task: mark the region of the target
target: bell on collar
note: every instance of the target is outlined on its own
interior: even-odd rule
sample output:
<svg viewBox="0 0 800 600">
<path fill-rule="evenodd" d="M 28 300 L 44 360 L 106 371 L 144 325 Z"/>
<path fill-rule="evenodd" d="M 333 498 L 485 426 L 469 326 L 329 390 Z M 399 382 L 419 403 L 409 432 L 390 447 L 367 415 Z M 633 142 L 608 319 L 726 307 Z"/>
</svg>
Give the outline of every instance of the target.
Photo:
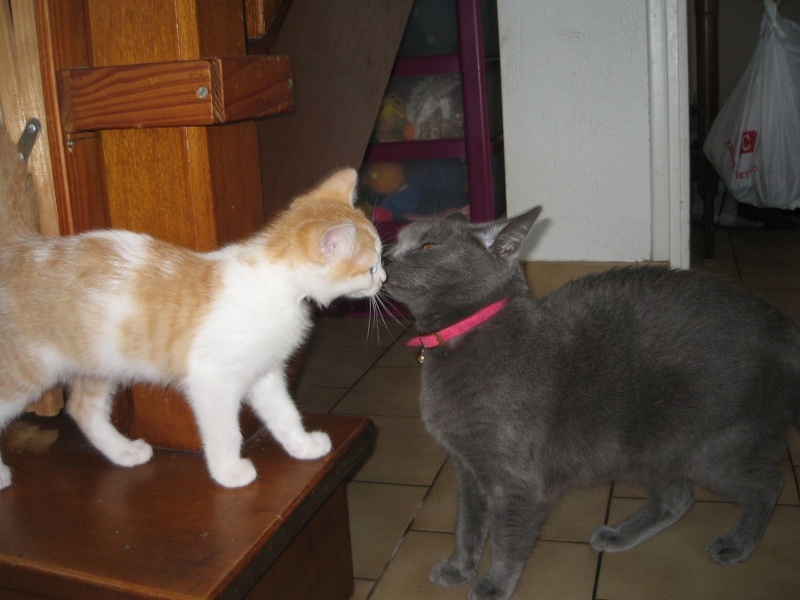
<svg viewBox="0 0 800 600">
<path fill-rule="evenodd" d="M 416 357 L 416 361 L 421 365 L 424 363 L 425 359 L 424 354 L 425 348 L 422 348 L 418 355 Z"/>
</svg>

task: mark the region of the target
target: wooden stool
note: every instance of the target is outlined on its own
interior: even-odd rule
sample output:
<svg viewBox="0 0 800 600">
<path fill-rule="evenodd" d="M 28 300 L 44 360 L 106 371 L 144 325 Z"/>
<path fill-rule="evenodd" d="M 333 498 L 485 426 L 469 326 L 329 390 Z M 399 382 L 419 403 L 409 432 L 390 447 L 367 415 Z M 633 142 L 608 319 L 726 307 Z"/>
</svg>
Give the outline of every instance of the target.
<svg viewBox="0 0 800 600">
<path fill-rule="evenodd" d="M 344 477 L 367 455 L 373 426 L 367 418 L 333 416 L 308 416 L 306 428 L 330 434 L 334 448 L 330 455 L 315 461 L 292 460 L 264 431 L 246 443 L 242 454 L 254 462 L 259 476 L 252 485 L 238 489 L 221 488 L 208 475 L 202 454 L 157 450 L 148 464 L 128 469 L 111 464 L 87 442 L 67 416 L 44 419 L 27 416 L 8 427 L 2 437 L 2 456 L 14 475 L 14 484 L 0 492 L 0 597 L 21 600 L 38 598 L 79 600 L 137 598 L 244 598 L 348 600 L 354 588 Z"/>
</svg>

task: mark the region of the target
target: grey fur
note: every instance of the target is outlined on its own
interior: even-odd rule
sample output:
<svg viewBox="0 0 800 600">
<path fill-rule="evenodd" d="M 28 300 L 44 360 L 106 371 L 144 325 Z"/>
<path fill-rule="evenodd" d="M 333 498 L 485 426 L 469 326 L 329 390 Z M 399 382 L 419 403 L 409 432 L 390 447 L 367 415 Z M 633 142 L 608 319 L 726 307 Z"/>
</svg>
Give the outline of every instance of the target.
<svg viewBox="0 0 800 600">
<path fill-rule="evenodd" d="M 734 282 L 708 274 L 653 267 L 621 269 L 577 280 L 537 301 L 531 297 L 516 257 L 539 212 L 538 208 L 513 219 L 482 225 L 453 221 L 416 222 L 403 229 L 391 253 L 385 290 L 409 307 L 421 332 L 437 331 L 506 296 L 512 298 L 505 309 L 478 328 L 425 353 L 420 400 L 422 416 L 430 432 L 447 452 L 456 469 L 459 495 L 455 552 L 432 568 L 430 579 L 444 586 L 462 584 L 474 576 L 487 538 L 491 539 L 491 569 L 471 587 L 470 600 L 505 599 L 511 595 L 548 512 L 566 488 L 616 480 L 635 481 L 646 486 L 651 496 L 645 506 L 617 526 L 599 526 L 589 541 L 599 551 L 620 551 L 636 545 L 678 520 L 691 507 L 693 483 L 701 484 L 742 506 L 742 515 L 731 531 L 715 539 L 708 548 L 711 558 L 722 565 L 747 559 L 767 526 L 782 484 L 779 465 L 789 427 L 800 426 L 800 329 L 789 317 Z"/>
</svg>

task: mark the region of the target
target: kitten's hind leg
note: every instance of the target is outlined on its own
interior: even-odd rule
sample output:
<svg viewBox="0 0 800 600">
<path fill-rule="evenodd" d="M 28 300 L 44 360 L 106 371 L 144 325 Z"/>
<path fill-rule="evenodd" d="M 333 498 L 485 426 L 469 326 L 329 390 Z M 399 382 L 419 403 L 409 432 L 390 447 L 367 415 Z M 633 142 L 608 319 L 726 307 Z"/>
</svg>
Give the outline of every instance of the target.
<svg viewBox="0 0 800 600">
<path fill-rule="evenodd" d="M 743 484 L 741 479 L 731 479 L 742 487 L 738 489 L 721 490 L 718 486 L 715 490 L 739 504 L 743 510 L 739 520 L 729 532 L 716 538 L 708 547 L 709 556 L 720 565 L 729 565 L 746 560 L 752 553 L 765 531 L 783 485 L 782 479 L 778 471 L 759 472 L 759 481 L 748 481 Z"/>
<path fill-rule="evenodd" d="M 73 382 L 72 389 L 67 405 L 67 412 L 73 418 L 88 440 L 110 460 L 120 466 L 130 467 L 145 463 L 152 457 L 153 452 L 151 446 L 142 440 L 130 440 L 117 431 L 110 419 L 111 401 L 114 385 L 108 380 L 89 378 L 80 378 Z"/>
<path fill-rule="evenodd" d="M 326 455 L 331 449 L 331 442 L 329 436 L 322 432 L 307 432 L 304 428 L 300 414 L 287 390 L 283 374 L 279 372 L 270 372 L 253 385 L 248 396 L 251 405 L 277 441 L 281 444 L 289 455 L 297 459 L 310 460 Z"/>
<path fill-rule="evenodd" d="M 10 401 L 0 397 L 0 431 L 2 431 L 6 424 L 23 412 L 28 403 L 28 399 L 23 399 L 15 401 Z M 12 476 L 9 467 L 2 462 L 2 457 L 0 457 L 0 490 L 9 486 L 12 482 Z"/>
<path fill-rule="evenodd" d="M 595 530 L 589 538 L 591 546 L 598 551 L 615 552 L 629 549 L 650 538 L 678 520 L 686 513 L 693 503 L 692 483 L 685 478 L 670 483 L 667 487 L 651 493 L 651 497 L 645 505 L 615 527 L 604 525 Z"/>
</svg>

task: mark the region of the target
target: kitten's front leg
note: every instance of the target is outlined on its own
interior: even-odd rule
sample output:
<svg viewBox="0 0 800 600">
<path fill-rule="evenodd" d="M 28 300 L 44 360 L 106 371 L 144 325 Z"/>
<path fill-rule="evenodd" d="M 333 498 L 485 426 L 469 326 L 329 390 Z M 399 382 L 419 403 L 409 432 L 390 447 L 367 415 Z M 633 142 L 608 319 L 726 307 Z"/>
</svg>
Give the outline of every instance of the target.
<svg viewBox="0 0 800 600">
<path fill-rule="evenodd" d="M 241 457 L 242 436 L 239 421 L 239 414 L 242 393 L 238 387 L 226 383 L 222 376 L 210 372 L 200 375 L 195 373 L 189 377 L 185 383 L 185 389 L 197 423 L 209 472 L 213 479 L 222 486 L 232 488 L 248 485 L 257 477 L 256 469 L 251 461 Z"/>
<path fill-rule="evenodd" d="M 451 457 L 456 472 L 458 497 L 456 532 L 456 548 L 452 556 L 437 563 L 429 575 L 430 580 L 442 586 L 449 587 L 466 582 L 475 575 L 483 550 L 488 530 L 487 506 L 474 474 L 457 459 Z"/>
<path fill-rule="evenodd" d="M 114 388 L 113 383 L 107 380 L 91 378 L 80 378 L 75 380 L 66 406 L 68 414 L 73 418 L 88 440 L 110 460 L 119 466 L 132 467 L 149 461 L 153 453 L 152 447 L 143 440 L 130 440 L 117 431 L 110 419 L 111 399 Z"/>
<path fill-rule="evenodd" d="M 331 442 L 329 436 L 322 432 L 307 432 L 303 426 L 301 416 L 288 392 L 282 372 L 273 371 L 265 375 L 253 385 L 248 396 L 250 403 L 259 417 L 265 424 L 274 437 L 284 448 L 289 455 L 295 458 L 306 460 L 316 459 L 329 453 L 331 449 Z"/>
</svg>

